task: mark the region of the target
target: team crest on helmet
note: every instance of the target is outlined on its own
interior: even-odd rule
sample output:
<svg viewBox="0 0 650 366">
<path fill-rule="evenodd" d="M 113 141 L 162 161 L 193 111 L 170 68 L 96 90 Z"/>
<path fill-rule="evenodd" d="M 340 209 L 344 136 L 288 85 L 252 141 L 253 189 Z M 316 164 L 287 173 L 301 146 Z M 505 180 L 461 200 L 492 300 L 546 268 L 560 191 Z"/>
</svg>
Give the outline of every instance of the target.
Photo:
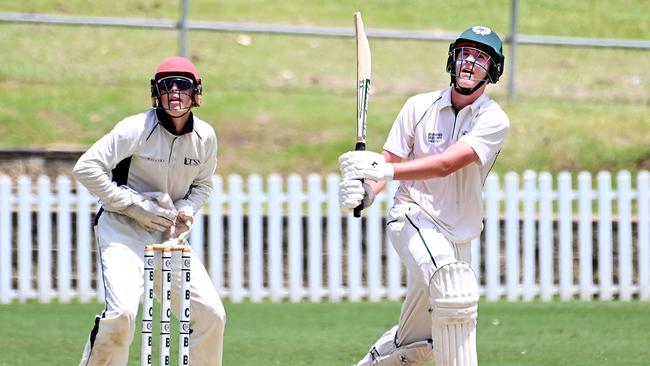
<svg viewBox="0 0 650 366">
<path fill-rule="evenodd" d="M 492 31 L 490 28 L 482 26 L 474 26 L 472 29 L 473 32 L 479 35 L 485 36 L 490 34 Z"/>
</svg>

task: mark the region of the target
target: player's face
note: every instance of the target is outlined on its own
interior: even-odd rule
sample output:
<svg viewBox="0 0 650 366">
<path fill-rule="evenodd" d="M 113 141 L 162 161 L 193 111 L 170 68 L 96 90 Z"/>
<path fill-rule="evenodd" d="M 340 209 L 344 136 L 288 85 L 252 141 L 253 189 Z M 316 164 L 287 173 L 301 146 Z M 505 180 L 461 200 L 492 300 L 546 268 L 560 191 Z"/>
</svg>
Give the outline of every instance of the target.
<svg viewBox="0 0 650 366">
<path fill-rule="evenodd" d="M 488 72 L 492 63 L 491 57 L 486 53 L 474 47 L 459 47 L 454 50 L 455 70 L 455 75 L 458 86 L 465 88 L 472 88 L 480 82 L 484 80 L 489 81 Z"/>
<path fill-rule="evenodd" d="M 160 79 L 156 85 L 158 89 L 162 106 L 170 116 L 175 117 L 181 116 L 189 110 L 192 106 L 193 81 L 188 78 L 176 76 L 173 76 Z"/>
</svg>

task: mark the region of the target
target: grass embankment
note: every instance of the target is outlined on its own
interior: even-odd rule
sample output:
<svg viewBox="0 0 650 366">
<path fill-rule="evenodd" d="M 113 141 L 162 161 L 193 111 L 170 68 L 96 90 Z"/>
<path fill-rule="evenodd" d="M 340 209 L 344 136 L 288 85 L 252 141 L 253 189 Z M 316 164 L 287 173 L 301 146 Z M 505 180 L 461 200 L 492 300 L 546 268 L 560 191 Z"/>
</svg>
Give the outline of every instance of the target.
<svg viewBox="0 0 650 366">
<path fill-rule="evenodd" d="M 216 126 L 220 141 L 220 174 L 335 172 L 337 156 L 353 146 L 355 123 L 355 56 L 353 39 L 222 33 L 190 31 L 189 52 L 204 77 L 205 93 L 198 115 Z M 506 72 L 498 84 L 487 89 L 511 117 L 512 131 L 494 169 L 498 172 L 533 170 L 561 171 L 637 170 L 650 168 L 650 69 L 641 66 L 650 64 L 650 53 L 646 51 L 536 46 L 520 46 L 517 53 L 515 99 L 507 99 L 508 69 L 514 66 L 506 45 Z M 175 31 L 0 23 L 0 47 L 9 50 L 0 66 L 0 92 L 3 102 L 3 121 L 0 125 L 0 146 L 87 147 L 122 118 L 148 108 L 148 80 L 160 59 L 177 51 L 177 35 Z M 190 20 L 235 21 L 352 26 L 352 11 L 362 10 L 367 28 L 461 31 L 472 23 L 488 24 L 505 36 L 509 31 L 510 1 L 479 3 L 464 1 L 451 3 L 427 1 L 354 3 L 344 1 L 320 2 L 240 1 L 234 2 L 201 0 L 190 3 Z M 369 149 L 379 150 L 401 105 L 410 95 L 447 86 L 449 77 L 444 71 L 447 42 L 388 41 L 370 38 L 373 55 L 373 88 L 369 110 Z M 582 1 L 549 1 L 542 3 L 520 3 L 519 31 L 523 34 L 533 34 L 634 39 L 650 39 L 650 27 L 644 1 L 628 1 L 625 6 L 603 2 L 586 6 Z M 91 4 L 76 0 L 63 3 L 45 1 L 11 2 L 0 5 L 0 10 L 83 15 L 101 15 L 160 18 L 177 18 L 179 4 L 142 1 Z"/>
</svg>

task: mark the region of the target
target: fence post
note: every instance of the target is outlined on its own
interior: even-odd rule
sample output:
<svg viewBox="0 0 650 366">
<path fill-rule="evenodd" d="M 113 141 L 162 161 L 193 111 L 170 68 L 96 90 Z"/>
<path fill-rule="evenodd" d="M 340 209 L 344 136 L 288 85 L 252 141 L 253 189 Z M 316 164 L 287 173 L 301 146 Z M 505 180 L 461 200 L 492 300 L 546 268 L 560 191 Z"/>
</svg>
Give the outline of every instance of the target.
<svg viewBox="0 0 650 366">
<path fill-rule="evenodd" d="M 66 176 L 59 176 L 57 179 L 57 199 L 58 203 L 57 220 L 57 288 L 59 299 L 62 303 L 66 303 L 70 301 L 71 297 L 71 230 L 71 199 L 70 188 L 71 184 L 70 179 Z"/>
<path fill-rule="evenodd" d="M 263 194 L 262 193 L 262 179 L 258 174 L 254 174 L 248 177 L 248 264 L 249 282 L 250 298 L 252 302 L 260 302 L 263 298 L 263 282 L 264 278 L 263 274 L 264 270 L 263 254 L 264 254 L 262 242 L 263 238 L 262 207 Z"/>
<path fill-rule="evenodd" d="M 282 221 L 283 217 L 282 212 L 282 179 L 278 174 L 274 174 L 269 177 L 268 182 L 269 236 L 269 247 L 268 251 L 270 299 L 275 302 L 282 300 L 284 293 L 283 268 Z"/>
<path fill-rule="evenodd" d="M 213 190 L 209 198 L 209 210 L 210 214 L 208 219 L 209 231 L 209 240 L 208 245 L 210 276 L 213 284 L 220 294 L 225 292 L 224 283 L 224 223 L 223 204 L 225 196 L 223 192 L 223 180 L 221 176 L 216 175 L 212 177 Z"/>
<path fill-rule="evenodd" d="M 229 223 L 228 238 L 229 258 L 228 269 L 231 300 L 236 303 L 241 302 L 244 297 L 243 278 L 244 280 L 243 255 L 243 210 L 242 206 L 243 192 L 243 182 L 241 176 L 232 174 L 228 178 L 229 210 Z"/>
<path fill-rule="evenodd" d="M 593 196 L 591 184 L 591 175 L 587 172 L 581 172 L 578 177 L 579 224 L 578 228 L 579 246 L 579 271 L 580 277 L 579 282 L 581 300 L 591 300 L 593 296 L 593 279 L 592 274 L 593 268 L 592 264 L 593 258 L 593 251 L 592 247 L 593 243 L 592 232 L 593 215 L 592 214 L 592 204 Z"/>
<path fill-rule="evenodd" d="M 38 178 L 38 203 L 37 221 L 38 239 L 38 285 L 39 301 L 43 303 L 50 302 L 52 291 L 51 285 L 52 275 L 52 236 L 51 227 L 52 223 L 51 210 L 52 203 L 51 198 L 50 177 L 43 175 Z"/>
<path fill-rule="evenodd" d="M 310 174 L 308 177 L 308 220 L 307 224 L 308 234 L 308 276 L 309 300 L 315 302 L 320 301 L 323 294 L 323 282 L 322 284 L 323 267 L 322 222 L 321 204 L 323 201 L 323 195 L 321 191 L 321 176 L 317 174 Z"/>
<path fill-rule="evenodd" d="M 505 252 L 506 256 L 506 283 L 507 297 L 508 301 L 516 301 L 519 296 L 520 258 L 520 248 L 519 237 L 520 233 L 519 226 L 519 184 L 518 175 L 513 172 L 508 172 L 505 177 L 506 224 L 505 222 L 506 236 Z"/>
<path fill-rule="evenodd" d="M 550 301 L 554 294 L 554 277 L 553 254 L 554 243 L 553 236 L 553 210 L 552 208 L 554 196 L 552 187 L 553 183 L 553 179 L 550 173 L 546 172 L 542 172 L 539 176 L 539 196 L 540 214 L 539 233 L 540 279 L 540 298 L 544 301 Z"/>
<path fill-rule="evenodd" d="M 0 304 L 6 304 L 12 301 L 12 296 L 12 247 L 11 243 L 12 233 L 12 226 L 11 199 L 12 201 L 11 187 L 12 183 L 9 177 L 4 175 L 0 177 Z"/>
<path fill-rule="evenodd" d="M 341 212 L 338 200 L 338 187 L 340 180 L 339 176 L 331 173 L 327 178 L 327 213 L 328 217 L 327 224 L 327 239 L 328 297 L 329 301 L 338 302 L 342 299 L 342 243 Z"/>
<path fill-rule="evenodd" d="M 18 271 L 19 275 L 18 280 L 19 300 L 23 303 L 29 299 L 33 291 L 32 286 L 32 222 L 31 218 L 32 210 L 31 181 L 29 177 L 21 175 L 18 179 Z"/>
<path fill-rule="evenodd" d="M 524 174 L 524 187 L 523 198 L 524 202 L 523 235 L 523 300 L 528 301 L 533 300 L 535 296 L 536 276 L 536 271 L 537 267 L 535 258 L 536 252 L 536 244 L 535 240 L 536 234 L 536 211 L 535 207 L 537 202 L 538 194 L 536 184 L 536 172 L 528 170 Z"/>
<path fill-rule="evenodd" d="M 559 226 L 559 259 L 560 291 L 560 296 L 562 300 L 570 300 L 574 293 L 573 270 L 573 228 L 572 205 L 573 200 L 572 181 L 571 173 L 565 172 L 561 172 L 558 177 Z"/>
<path fill-rule="evenodd" d="M 640 292 L 638 297 L 642 300 L 650 300 L 650 206 L 650 175 L 648 171 L 640 171 L 637 177 L 638 221 L 638 250 L 639 284 Z"/>
<path fill-rule="evenodd" d="M 631 176 L 629 172 L 625 171 L 620 171 L 617 176 L 618 192 L 617 191 L 618 201 L 618 248 L 619 292 L 619 298 L 624 301 L 631 300 L 632 296 L 632 256 L 631 211 Z"/>
<path fill-rule="evenodd" d="M 598 187 L 598 256 L 599 300 L 611 300 L 614 292 L 613 283 L 613 272 L 612 268 L 613 264 L 612 253 L 612 218 L 611 201 L 614 195 L 611 189 L 611 177 L 609 172 L 602 171 L 597 175 Z"/>
<path fill-rule="evenodd" d="M 303 273 L 303 250 L 302 227 L 302 200 L 303 202 L 302 180 L 300 176 L 296 174 L 291 174 L 288 179 L 288 207 L 289 221 L 288 225 L 289 269 L 289 297 L 292 302 L 297 302 L 301 300 L 303 296 L 303 283 L 302 279 Z"/>
</svg>

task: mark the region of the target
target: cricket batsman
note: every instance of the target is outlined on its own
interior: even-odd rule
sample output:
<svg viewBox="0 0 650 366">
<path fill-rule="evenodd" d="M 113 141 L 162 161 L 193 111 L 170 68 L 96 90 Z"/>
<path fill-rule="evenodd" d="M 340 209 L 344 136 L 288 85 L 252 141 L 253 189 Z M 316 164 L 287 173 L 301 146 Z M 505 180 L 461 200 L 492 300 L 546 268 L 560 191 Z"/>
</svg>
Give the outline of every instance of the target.
<svg viewBox="0 0 650 366">
<path fill-rule="evenodd" d="M 136 315 L 143 292 L 143 257 L 145 245 L 187 238 L 194 215 L 205 202 L 212 190 L 212 179 L 216 166 L 217 139 L 213 128 L 192 113 L 192 107 L 199 107 L 202 90 L 201 79 L 191 60 L 180 57 L 168 57 L 160 63 L 151 82 L 152 108 L 145 112 L 125 118 L 81 156 L 73 170 L 74 176 L 93 194 L 99 198 L 101 206 L 95 222 L 95 231 L 105 293 L 105 308 L 96 318 L 84 351 L 80 365 L 127 366 L 130 345 L 134 335 Z M 220 366 L 222 362 L 222 349 L 225 320 L 224 308 L 203 264 L 196 258 L 191 259 L 191 273 L 190 364 L 194 366 Z M 180 286 L 180 271 L 172 271 L 172 309 L 178 309 Z M 159 283 L 155 293 L 160 293 Z M 171 263 L 175 268 L 180 263 Z"/>
<path fill-rule="evenodd" d="M 451 86 L 445 89 L 413 96 L 405 104 L 396 119 L 380 154 L 366 151 L 347 152 L 339 158 L 342 179 L 339 192 L 340 205 L 345 210 L 353 209 L 362 203 L 368 208 L 389 179 L 401 180 L 387 219 L 387 232 L 395 249 L 408 270 L 407 291 L 398 324 L 384 333 L 360 362 L 359 366 L 380 365 L 385 366 L 426 365 L 435 360 L 437 366 L 478 366 L 476 343 L 476 322 L 478 311 L 479 289 L 476 276 L 470 266 L 470 241 L 479 236 L 482 230 L 483 208 L 482 190 L 484 182 L 504 143 L 509 127 L 509 119 L 499 105 L 484 93 L 488 84 L 497 82 L 505 67 L 502 40 L 488 27 L 475 26 L 463 32 L 449 47 L 446 71 L 451 75 Z"/>
</svg>

